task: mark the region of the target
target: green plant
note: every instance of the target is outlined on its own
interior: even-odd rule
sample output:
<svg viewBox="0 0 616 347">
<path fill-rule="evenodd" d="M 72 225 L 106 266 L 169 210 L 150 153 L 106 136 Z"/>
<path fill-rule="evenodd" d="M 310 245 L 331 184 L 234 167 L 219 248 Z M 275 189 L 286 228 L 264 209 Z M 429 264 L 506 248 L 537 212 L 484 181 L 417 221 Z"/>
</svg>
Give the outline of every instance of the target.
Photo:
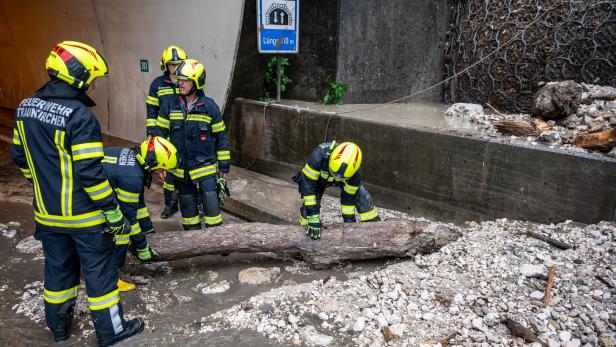
<svg viewBox="0 0 616 347">
<path fill-rule="evenodd" d="M 326 85 L 330 88 L 327 92 L 322 101 L 323 104 L 335 104 L 340 105 L 342 102 L 342 98 L 344 94 L 348 88 L 348 84 L 342 83 L 337 83 L 329 74 L 326 78 Z"/>
<path fill-rule="evenodd" d="M 262 101 L 266 101 L 272 99 L 272 95 L 275 95 L 276 91 L 277 71 L 277 60 L 275 55 L 268 62 L 265 77 L 264 85 L 259 99 Z M 286 75 L 285 71 L 285 67 L 290 65 L 288 58 L 284 57 L 280 57 L 280 63 L 281 83 L 280 88 L 282 92 L 286 91 L 287 87 L 291 85 L 293 81 Z"/>
</svg>

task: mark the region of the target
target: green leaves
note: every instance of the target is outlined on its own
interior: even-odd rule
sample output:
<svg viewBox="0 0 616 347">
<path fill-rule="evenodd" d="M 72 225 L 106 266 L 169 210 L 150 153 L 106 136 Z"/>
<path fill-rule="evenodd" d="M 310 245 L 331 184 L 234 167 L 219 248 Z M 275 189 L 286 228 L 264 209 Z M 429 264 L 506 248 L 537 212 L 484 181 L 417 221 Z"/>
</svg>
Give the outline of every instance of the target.
<svg viewBox="0 0 616 347">
<path fill-rule="evenodd" d="M 338 83 L 329 75 L 328 75 L 325 82 L 329 89 L 322 101 L 323 104 L 335 104 L 339 105 L 342 104 L 342 98 L 344 94 L 348 88 L 348 84 L 344 83 Z"/>
<path fill-rule="evenodd" d="M 272 95 L 276 93 L 277 69 L 277 65 L 276 56 L 274 56 L 268 61 L 264 84 L 261 94 L 259 98 L 262 101 L 267 101 L 272 99 Z M 281 73 L 281 92 L 286 91 L 288 86 L 289 86 L 294 82 L 285 74 L 285 67 L 290 65 L 288 58 L 284 57 L 280 57 Z"/>
</svg>

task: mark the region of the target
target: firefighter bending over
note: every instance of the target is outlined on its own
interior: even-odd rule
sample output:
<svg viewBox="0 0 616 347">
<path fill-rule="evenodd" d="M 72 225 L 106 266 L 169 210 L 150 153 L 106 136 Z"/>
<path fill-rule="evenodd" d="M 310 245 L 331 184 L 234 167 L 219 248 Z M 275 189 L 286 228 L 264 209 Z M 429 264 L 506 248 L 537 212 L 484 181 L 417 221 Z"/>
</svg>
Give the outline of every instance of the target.
<svg viewBox="0 0 616 347">
<path fill-rule="evenodd" d="M 358 146 L 350 142 L 337 143 L 335 140 L 318 146 L 310 155 L 303 169 L 293 178 L 298 184 L 303 203 L 300 209 L 300 224 L 306 227 L 306 235 L 314 239 L 320 239 L 322 226 L 320 215 L 320 203 L 326 187 L 335 186 L 341 187 L 341 210 L 344 223 L 356 222 L 355 213 L 357 209 L 361 222 L 380 221 L 380 218 L 369 193 L 361 182 L 361 169 L 362 153 Z"/>
</svg>

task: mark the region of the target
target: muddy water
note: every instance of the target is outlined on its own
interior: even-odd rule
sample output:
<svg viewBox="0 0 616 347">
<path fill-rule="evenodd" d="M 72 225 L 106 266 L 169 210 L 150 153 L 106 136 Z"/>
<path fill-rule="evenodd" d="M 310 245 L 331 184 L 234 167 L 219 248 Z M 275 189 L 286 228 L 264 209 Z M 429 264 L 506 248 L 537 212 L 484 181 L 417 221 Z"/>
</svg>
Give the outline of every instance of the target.
<svg viewBox="0 0 616 347">
<path fill-rule="evenodd" d="M 316 271 L 307 268 L 300 262 L 291 260 L 283 261 L 266 254 L 232 254 L 228 256 L 206 256 L 170 262 L 142 265 L 130 256 L 127 265 L 121 272 L 122 278 L 138 283 L 137 290 L 121 294 L 124 310 L 128 317 L 142 316 L 148 324 L 143 333 L 127 341 L 122 345 L 197 345 L 233 346 L 242 345 L 265 346 L 276 345 L 273 341 L 254 331 L 226 331 L 203 334 L 194 336 L 201 326 L 198 322 L 201 318 L 244 301 L 259 293 L 292 281 L 298 283 L 307 282 L 333 275 L 342 280 L 354 272 L 377 269 L 385 266 L 386 261 L 374 261 L 350 264 L 329 270 Z M 0 223 L 15 221 L 22 223 L 15 236 L 0 235 L 0 279 L 0 345 L 52 345 L 51 334 L 45 328 L 42 306 L 42 286 L 44 261 L 40 255 L 16 251 L 17 243 L 33 233 L 32 206 L 15 203 L 0 203 Z M 281 274 L 273 284 L 255 286 L 238 284 L 237 277 L 239 271 L 252 266 L 281 268 Z M 64 345 L 92 345 L 96 343 L 84 303 L 81 310 L 79 300 L 73 331 L 73 335 Z M 202 287 L 228 280 L 230 287 L 226 292 L 215 294 L 202 294 Z M 177 221 L 154 221 L 159 233 L 172 232 L 178 229 Z M 32 316 L 28 317 L 21 313 L 15 313 L 18 303 L 23 307 L 34 307 Z M 234 216 L 225 215 L 225 224 L 245 223 Z M 29 291 L 31 299 L 22 299 Z M 36 281 L 41 281 L 37 286 L 32 286 Z"/>
</svg>

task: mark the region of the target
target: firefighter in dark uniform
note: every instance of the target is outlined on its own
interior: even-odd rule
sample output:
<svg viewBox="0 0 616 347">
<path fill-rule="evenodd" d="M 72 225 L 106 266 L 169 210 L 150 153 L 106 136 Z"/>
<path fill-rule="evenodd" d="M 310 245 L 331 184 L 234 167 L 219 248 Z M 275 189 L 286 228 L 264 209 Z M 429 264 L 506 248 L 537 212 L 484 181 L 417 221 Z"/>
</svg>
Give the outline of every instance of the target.
<svg viewBox="0 0 616 347">
<path fill-rule="evenodd" d="M 320 216 L 320 202 L 326 188 L 330 186 L 338 186 L 341 190 L 341 209 L 343 221 L 347 223 L 356 222 L 356 210 L 359 215 L 361 222 L 380 221 L 380 218 L 369 193 L 361 182 L 361 171 L 362 153 L 358 146 L 350 142 L 337 143 L 335 140 L 318 146 L 310 155 L 303 169 L 293 178 L 298 184 L 303 203 L 300 209 L 300 224 L 307 227 L 306 235 L 314 239 L 320 239 L 322 226 Z"/>
<path fill-rule="evenodd" d="M 104 155 L 99 123 L 89 108 L 95 105 L 86 92 L 94 89 L 97 77 L 107 75 L 108 67 L 104 59 L 94 48 L 79 42 L 67 41 L 55 45 L 45 63 L 51 79 L 31 97 L 22 100 L 16 112 L 16 121 L 11 155 L 14 161 L 31 183 L 34 191 L 35 238 L 41 241 L 45 257 L 44 303 L 47 324 L 57 342 L 69 338 L 75 303 L 80 284 L 80 275 L 84 274 L 89 306 L 99 344 L 107 346 L 141 332 L 145 326 L 141 317 L 125 321 L 117 286 L 118 270 L 113 257 L 114 235 L 125 233 L 124 219 L 114 192 L 105 175 L 101 161 Z"/>
<path fill-rule="evenodd" d="M 130 234 L 115 235 L 115 242 L 116 246 L 114 254 L 119 268 L 124 266 L 126 254 L 130 243 L 138 259 L 143 262 L 153 262 L 159 258 L 158 254 L 151 248 L 146 239 L 146 234 L 155 232 L 144 199 L 144 187 L 149 187 L 152 179 L 152 172 L 159 169 L 166 170 L 175 168 L 177 164 L 175 147 L 165 139 L 158 137 L 150 137 L 137 148 L 125 148 L 113 147 L 104 149 L 103 166 L 111 186 L 114 190 L 119 201 L 120 208 L 130 225 Z M 118 286 L 121 291 L 128 291 L 135 288 L 134 284 L 118 279 Z"/>
<path fill-rule="evenodd" d="M 172 44 L 163 50 L 160 65 L 163 74 L 152 81 L 146 101 L 147 117 L 147 136 L 156 136 L 156 122 L 161 110 L 168 110 L 169 108 L 165 106 L 170 100 L 177 97 L 178 93 L 177 85 L 171 76 L 180 62 L 187 58 L 185 51 L 181 48 Z M 167 219 L 178 211 L 178 194 L 173 184 L 173 179 L 170 175 L 163 183 L 165 202 L 165 208 L 161 214 L 161 219 Z"/>
<path fill-rule="evenodd" d="M 201 196 L 204 214 L 205 227 L 211 227 L 219 225 L 223 222 L 220 212 L 217 190 L 217 179 L 219 175 L 223 180 L 230 169 L 230 155 L 224 122 L 217 104 L 210 98 L 205 95 L 203 89 L 205 85 L 206 73 L 204 66 L 195 59 L 187 59 L 180 63 L 174 74 L 179 83 L 180 95 L 171 102 L 169 112 L 162 111 L 157 121 L 158 136 L 169 138 L 171 143 L 178 149 L 178 169 L 170 171 L 174 178 L 174 184 L 178 190 L 182 220 L 182 224 L 185 230 L 201 229 L 201 222 L 198 209 L 197 196 Z"/>
</svg>

